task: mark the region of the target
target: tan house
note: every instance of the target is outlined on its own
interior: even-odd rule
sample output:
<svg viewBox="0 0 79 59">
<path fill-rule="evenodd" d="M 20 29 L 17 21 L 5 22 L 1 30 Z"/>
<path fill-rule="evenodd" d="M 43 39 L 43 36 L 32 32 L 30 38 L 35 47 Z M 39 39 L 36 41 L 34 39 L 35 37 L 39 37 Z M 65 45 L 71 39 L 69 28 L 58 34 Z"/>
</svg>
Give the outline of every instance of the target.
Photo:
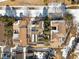
<svg viewBox="0 0 79 59">
<path fill-rule="evenodd" d="M 30 43 L 33 43 L 38 41 L 38 36 L 41 34 L 43 34 L 43 29 L 44 31 L 43 24 L 44 24 L 43 21 L 36 21 L 37 19 L 32 21 L 31 18 L 27 18 L 27 17 L 23 19 L 15 22 L 14 25 L 15 23 L 17 24 L 13 26 L 13 40 L 14 44 L 17 44 L 21 46 L 25 46 Z"/>
<path fill-rule="evenodd" d="M 19 35 L 20 45 L 22 46 L 26 46 L 29 41 L 27 40 L 29 40 L 28 37 L 28 21 L 26 21 L 30 19 L 27 18 L 23 18 L 25 19 L 21 20 L 20 25 L 20 30 Z"/>
<path fill-rule="evenodd" d="M 28 18 L 24 18 L 24 19 L 16 21 L 13 25 L 13 42 L 15 45 L 26 46 L 26 45 L 28 42 L 28 27 L 27 29 L 28 25 L 28 21 L 26 20 L 30 20 Z"/>
<path fill-rule="evenodd" d="M 43 32 L 43 21 L 39 21 L 41 22 L 33 20 L 32 22 L 31 18 L 24 18 L 24 19 L 20 21 L 19 28 L 20 29 L 19 34 L 20 45 L 23 46 L 25 46 L 30 43 L 37 42 L 38 40 L 38 35 L 42 34 Z"/>
<path fill-rule="evenodd" d="M 51 42 L 50 40 L 51 43 L 50 44 L 51 46 L 60 47 L 61 45 L 64 41 L 63 37 L 64 38 L 66 34 L 66 25 L 65 20 L 53 20 L 50 22 L 51 28 Z"/>
</svg>

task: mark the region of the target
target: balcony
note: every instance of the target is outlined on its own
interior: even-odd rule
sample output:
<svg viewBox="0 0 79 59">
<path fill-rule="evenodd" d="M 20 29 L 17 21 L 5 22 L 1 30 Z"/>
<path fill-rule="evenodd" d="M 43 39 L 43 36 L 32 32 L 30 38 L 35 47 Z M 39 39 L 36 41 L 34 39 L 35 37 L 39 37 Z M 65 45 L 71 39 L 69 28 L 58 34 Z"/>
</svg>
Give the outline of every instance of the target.
<svg viewBox="0 0 79 59">
<path fill-rule="evenodd" d="M 32 27 L 31 31 L 33 32 L 37 32 L 38 31 L 36 27 Z"/>
<path fill-rule="evenodd" d="M 39 27 L 39 21 L 35 21 L 35 20 L 31 22 L 32 25 L 30 26 L 35 27 Z"/>
<path fill-rule="evenodd" d="M 37 21 L 32 21 L 32 24 L 39 24 L 39 22 Z"/>
</svg>

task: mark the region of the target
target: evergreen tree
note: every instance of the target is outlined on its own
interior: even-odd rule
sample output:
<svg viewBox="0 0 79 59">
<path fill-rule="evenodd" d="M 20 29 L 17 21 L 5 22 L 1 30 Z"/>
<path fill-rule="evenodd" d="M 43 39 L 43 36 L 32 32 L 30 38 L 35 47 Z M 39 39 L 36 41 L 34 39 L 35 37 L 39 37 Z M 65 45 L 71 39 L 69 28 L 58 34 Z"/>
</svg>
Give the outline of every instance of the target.
<svg viewBox="0 0 79 59">
<path fill-rule="evenodd" d="M 13 24 L 15 20 L 15 18 L 4 16 L 5 17 L 0 17 L 0 21 L 4 23 L 5 25 L 4 24 L 5 29 L 5 33 L 4 33 L 6 41 L 5 40 L 6 45 L 11 46 L 13 45 L 12 39 L 13 33 Z"/>
</svg>

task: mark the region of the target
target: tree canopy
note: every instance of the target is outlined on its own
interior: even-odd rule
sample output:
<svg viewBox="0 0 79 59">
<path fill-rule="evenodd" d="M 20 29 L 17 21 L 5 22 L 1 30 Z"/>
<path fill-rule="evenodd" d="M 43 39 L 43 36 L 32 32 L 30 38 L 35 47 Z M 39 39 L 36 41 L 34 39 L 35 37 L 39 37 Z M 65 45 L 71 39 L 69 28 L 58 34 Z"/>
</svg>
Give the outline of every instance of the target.
<svg viewBox="0 0 79 59">
<path fill-rule="evenodd" d="M 13 44 L 12 43 L 12 39 L 13 31 L 13 23 L 15 22 L 15 18 L 11 17 L 3 16 L 4 17 L 0 17 L 0 21 L 4 23 L 4 28 L 5 32 L 4 35 L 6 38 L 6 42 L 5 43 L 9 45 Z"/>
</svg>

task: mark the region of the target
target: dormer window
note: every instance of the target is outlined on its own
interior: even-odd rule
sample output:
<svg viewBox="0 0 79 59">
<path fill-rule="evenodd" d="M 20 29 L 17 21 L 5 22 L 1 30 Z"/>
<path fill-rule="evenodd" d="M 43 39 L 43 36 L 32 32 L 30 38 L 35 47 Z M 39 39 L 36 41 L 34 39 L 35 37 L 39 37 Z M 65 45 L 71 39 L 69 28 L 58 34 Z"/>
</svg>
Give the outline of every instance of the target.
<svg viewBox="0 0 79 59">
<path fill-rule="evenodd" d="M 56 33 L 58 32 L 58 27 L 54 26 L 53 25 L 52 30 L 55 34 Z"/>
<path fill-rule="evenodd" d="M 56 30 L 56 27 L 52 27 L 52 30 Z"/>
</svg>

